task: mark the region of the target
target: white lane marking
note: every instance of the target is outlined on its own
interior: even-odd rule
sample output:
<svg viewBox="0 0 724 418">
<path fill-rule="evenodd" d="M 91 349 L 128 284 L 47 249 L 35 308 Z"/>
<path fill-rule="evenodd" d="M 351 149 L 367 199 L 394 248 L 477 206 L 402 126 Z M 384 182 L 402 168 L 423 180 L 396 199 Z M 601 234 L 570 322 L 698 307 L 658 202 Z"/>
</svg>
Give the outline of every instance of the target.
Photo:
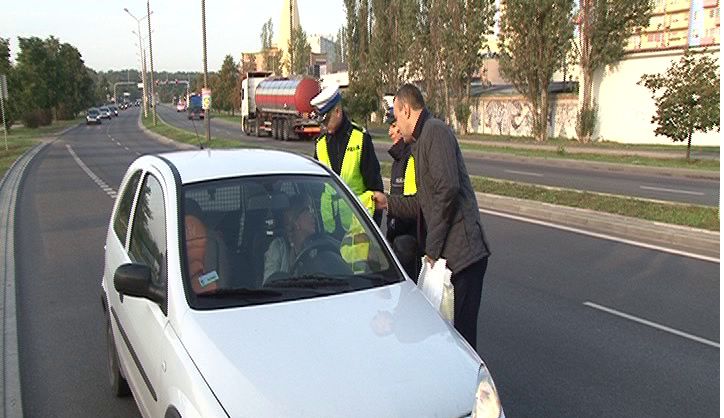
<svg viewBox="0 0 724 418">
<path fill-rule="evenodd" d="M 116 199 L 117 193 L 114 189 L 109 186 L 101 179 L 86 166 L 83 162 L 76 154 L 70 145 L 66 144 L 66 148 L 75 161 L 84 172 L 111 198 Z"/>
<path fill-rule="evenodd" d="M 698 192 L 676 189 L 672 189 L 655 187 L 645 186 L 640 186 L 640 188 L 646 190 L 659 191 L 673 193 L 686 194 L 691 195 L 702 196 L 706 194 L 702 192 Z"/>
<path fill-rule="evenodd" d="M 645 325 L 679 336 L 710 346 L 717 348 L 720 348 L 720 344 L 710 340 L 690 334 L 650 321 L 628 314 L 588 301 L 583 303 L 585 306 L 602 311 Z"/>
<path fill-rule="evenodd" d="M 508 173 L 515 174 L 530 176 L 539 177 L 543 177 L 544 175 L 540 173 L 538 173 L 522 171 L 511 170 L 505 169 L 504 171 Z"/>
<path fill-rule="evenodd" d="M 650 244 L 622 238 L 600 233 L 593 232 L 543 221 L 518 216 L 505 213 L 492 211 L 484 209 L 479 209 L 480 212 L 492 215 L 553 228 L 598 238 L 622 243 L 681 256 L 716 263 L 720 263 L 720 259 L 703 255 Z"/>
</svg>

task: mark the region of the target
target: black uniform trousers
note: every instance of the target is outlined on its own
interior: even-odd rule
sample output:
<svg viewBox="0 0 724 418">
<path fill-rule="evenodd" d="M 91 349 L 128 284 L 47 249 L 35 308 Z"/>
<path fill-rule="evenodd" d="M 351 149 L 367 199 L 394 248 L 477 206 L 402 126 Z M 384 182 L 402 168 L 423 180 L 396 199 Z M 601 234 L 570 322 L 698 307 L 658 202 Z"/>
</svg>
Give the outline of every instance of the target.
<svg viewBox="0 0 724 418">
<path fill-rule="evenodd" d="M 482 294 L 483 280 L 487 269 L 488 257 L 484 257 L 457 273 L 451 276 L 451 281 L 454 287 L 454 327 L 465 339 L 473 348 L 476 348 L 478 317 Z"/>
</svg>

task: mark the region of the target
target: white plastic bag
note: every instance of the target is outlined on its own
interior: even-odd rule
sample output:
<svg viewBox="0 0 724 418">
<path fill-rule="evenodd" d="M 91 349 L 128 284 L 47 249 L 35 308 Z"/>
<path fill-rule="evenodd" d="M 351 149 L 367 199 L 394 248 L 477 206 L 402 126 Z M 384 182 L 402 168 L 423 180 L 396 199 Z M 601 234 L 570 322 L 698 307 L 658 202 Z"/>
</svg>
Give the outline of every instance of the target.
<svg viewBox="0 0 724 418">
<path fill-rule="evenodd" d="M 452 272 L 447 268 L 445 259 L 438 259 L 432 268 L 423 256 L 422 262 L 422 266 L 417 284 L 425 296 L 430 302 L 440 313 L 444 319 L 452 323 L 454 319 L 454 288 L 451 282 L 451 278 Z"/>
</svg>

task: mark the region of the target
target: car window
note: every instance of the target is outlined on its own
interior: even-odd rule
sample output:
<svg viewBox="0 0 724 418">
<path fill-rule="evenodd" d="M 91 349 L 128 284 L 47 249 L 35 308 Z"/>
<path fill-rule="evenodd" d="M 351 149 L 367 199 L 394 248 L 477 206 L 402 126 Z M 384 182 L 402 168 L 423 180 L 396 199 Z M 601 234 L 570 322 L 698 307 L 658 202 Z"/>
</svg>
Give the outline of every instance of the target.
<svg viewBox="0 0 724 418">
<path fill-rule="evenodd" d="M 283 176 L 279 175 L 219 180 L 185 185 L 181 204 L 184 222 L 183 228 L 179 233 L 182 238 L 184 281 L 190 305 L 202 309 L 276 302 L 355 291 L 402 281 L 404 277 L 392 261 L 391 255 L 365 214 L 345 191 L 329 176 Z"/>
<path fill-rule="evenodd" d="M 131 209 L 136 192 L 141 173 L 140 169 L 134 173 L 129 180 L 120 198 L 117 210 L 114 216 L 114 221 L 113 226 L 117 237 L 122 244 L 125 246 Z"/>
<path fill-rule="evenodd" d="M 166 255 L 167 251 L 166 232 L 166 217 L 163 192 L 160 183 L 154 176 L 149 174 L 145 179 L 139 194 L 138 201 L 134 214 L 129 249 L 129 256 L 133 262 L 144 264 L 150 267 L 152 271 L 152 280 L 155 285 L 161 287 L 165 286 L 166 280 Z"/>
</svg>

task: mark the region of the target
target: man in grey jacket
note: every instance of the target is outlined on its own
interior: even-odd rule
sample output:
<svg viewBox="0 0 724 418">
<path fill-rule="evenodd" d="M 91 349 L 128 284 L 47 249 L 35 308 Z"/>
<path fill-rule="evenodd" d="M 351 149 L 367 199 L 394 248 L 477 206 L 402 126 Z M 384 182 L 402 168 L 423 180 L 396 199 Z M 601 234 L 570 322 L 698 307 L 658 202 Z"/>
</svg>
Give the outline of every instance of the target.
<svg viewBox="0 0 724 418">
<path fill-rule="evenodd" d="M 484 277 L 490 252 L 480 218 L 476 197 L 455 135 L 445 123 L 431 117 L 425 106 L 421 92 L 413 84 L 405 84 L 397 92 L 394 103 L 394 112 L 397 118 L 397 123 L 405 142 L 412 143 L 412 154 L 415 160 L 415 171 L 417 186 L 417 194 L 413 196 L 387 196 L 380 192 L 375 192 L 376 209 L 388 209 L 388 216 L 418 219 L 418 236 L 424 249 L 426 262 L 432 265 L 440 258 L 446 259 L 448 268 L 452 271 L 451 281 L 454 286 L 454 326 L 472 346 L 476 348 L 477 332 L 477 323 Z"/>
</svg>

